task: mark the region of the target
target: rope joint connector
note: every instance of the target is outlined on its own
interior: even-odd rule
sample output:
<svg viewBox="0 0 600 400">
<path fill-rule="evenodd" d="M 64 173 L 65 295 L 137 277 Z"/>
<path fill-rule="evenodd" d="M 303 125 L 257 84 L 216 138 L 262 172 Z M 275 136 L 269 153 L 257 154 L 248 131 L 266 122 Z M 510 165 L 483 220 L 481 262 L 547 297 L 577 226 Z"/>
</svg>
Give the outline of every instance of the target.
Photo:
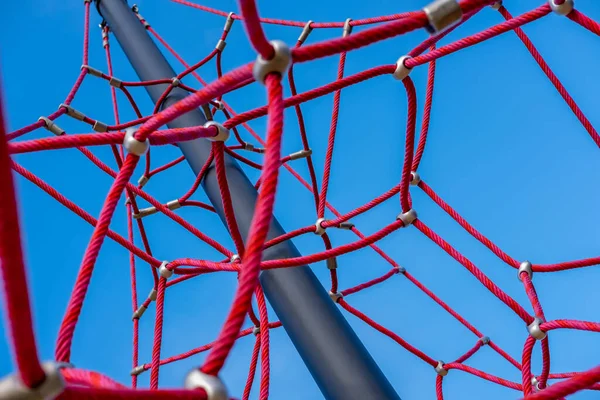
<svg viewBox="0 0 600 400">
<path fill-rule="evenodd" d="M 43 382 L 36 387 L 32 388 L 25 385 L 21 380 L 18 374 L 10 375 L 0 380 L 0 399 L 30 400 L 38 400 L 53 399 L 60 395 L 66 386 L 60 371 L 61 368 L 65 367 L 65 363 L 46 362 L 42 364 L 42 368 L 45 374 L 45 378 Z"/>
<path fill-rule="evenodd" d="M 140 305 L 136 311 L 135 310 L 132 316 L 132 320 L 139 320 L 148 308 L 143 305 Z"/>
<path fill-rule="evenodd" d="M 437 365 L 435 368 L 436 373 L 441 376 L 443 377 L 447 375 L 448 374 L 448 370 L 443 367 L 444 366 L 444 362 L 440 360 L 439 360 Z"/>
<path fill-rule="evenodd" d="M 412 224 L 417 218 L 417 212 L 413 209 L 411 209 L 407 211 L 407 212 L 399 214 L 396 219 L 402 221 L 403 225 L 406 227 Z"/>
<path fill-rule="evenodd" d="M 347 18 L 344 23 L 343 29 L 343 33 L 342 37 L 345 37 L 351 34 L 353 26 L 351 25 L 352 19 L 353 18 Z"/>
<path fill-rule="evenodd" d="M 399 58 L 396 63 L 396 68 L 394 72 L 393 73 L 394 78 L 398 80 L 402 80 L 408 76 L 412 70 L 412 68 L 408 68 L 405 64 L 407 60 L 411 59 L 412 57 L 408 55 L 404 55 Z"/>
<path fill-rule="evenodd" d="M 416 186 L 421 182 L 421 178 L 419 174 L 415 171 L 411 172 L 411 179 L 410 184 L 414 186 Z"/>
<path fill-rule="evenodd" d="M 123 144 L 123 146 L 128 152 L 137 156 L 141 156 L 145 154 L 148 150 L 150 146 L 149 138 L 142 142 L 136 139 L 134 136 L 137 131 L 137 129 L 131 127 L 126 129 Z"/>
<path fill-rule="evenodd" d="M 532 268 L 532 264 L 528 261 L 523 261 L 520 265 L 518 271 L 518 278 L 521 282 L 522 280 L 521 273 L 525 272 L 529 277 L 530 281 L 532 278 L 533 272 Z"/>
<path fill-rule="evenodd" d="M 556 0 L 548 0 L 549 5 L 553 12 L 557 13 L 557 14 L 565 16 L 571 12 L 574 8 L 574 0 L 564 0 L 564 2 L 560 4 L 556 4 Z"/>
<path fill-rule="evenodd" d="M 271 73 L 279 73 L 282 77 L 287 73 L 292 61 L 292 56 L 290 48 L 282 41 L 278 40 L 274 40 L 269 42 L 272 46 L 274 51 L 274 56 L 269 60 L 265 60 L 259 53 L 253 67 L 253 76 L 256 81 L 264 84 L 266 76 Z"/>
<path fill-rule="evenodd" d="M 235 15 L 234 12 L 230 12 L 226 20 L 224 28 L 224 32 L 229 32 L 234 22 L 234 20 L 233 16 Z"/>
<path fill-rule="evenodd" d="M 225 48 L 226 46 L 226 42 L 223 40 L 221 39 L 220 38 L 215 47 L 218 51 L 222 52 Z"/>
<path fill-rule="evenodd" d="M 184 385 L 186 389 L 204 389 L 207 396 L 207 400 L 228 400 L 229 398 L 228 392 L 225 386 L 219 377 L 203 373 L 203 372 L 198 369 L 194 369 L 186 376 Z"/>
<path fill-rule="evenodd" d="M 62 103 L 59 105 L 59 109 L 61 108 L 65 108 L 66 112 L 67 115 L 77 120 L 82 121 L 85 119 L 85 115 L 79 111 L 73 108 L 72 106 Z"/>
<path fill-rule="evenodd" d="M 241 261 L 241 257 L 237 254 L 233 254 L 235 255 L 232 255 L 230 259 L 230 263 L 234 263 L 239 262 Z"/>
<path fill-rule="evenodd" d="M 316 221 L 315 226 L 315 231 L 314 233 L 320 236 L 322 236 L 325 232 L 326 228 L 322 226 L 322 224 L 325 220 L 326 222 L 325 218 L 320 218 Z"/>
<path fill-rule="evenodd" d="M 495 3 L 491 4 L 491 7 L 495 10 L 499 10 L 502 5 L 503 5 L 502 1 L 496 1 Z"/>
<path fill-rule="evenodd" d="M 310 149 L 306 150 L 301 150 L 293 153 L 289 155 L 290 159 L 291 160 L 295 160 L 308 157 L 312 155 L 312 150 Z"/>
<path fill-rule="evenodd" d="M 427 16 L 429 23 L 426 28 L 430 33 L 435 34 L 445 31 L 456 24 L 461 21 L 463 15 L 462 10 L 457 0 L 436 0 L 423 8 L 423 10 Z"/>
<path fill-rule="evenodd" d="M 144 365 L 138 365 L 131 370 L 130 373 L 131 376 L 137 376 L 144 372 L 146 370 L 144 367 Z"/>
<path fill-rule="evenodd" d="M 343 221 L 345 222 L 341 222 L 338 226 L 339 229 L 347 230 L 351 230 L 354 229 L 355 225 L 355 224 L 350 221 Z"/>
<path fill-rule="evenodd" d="M 99 70 L 88 65 L 84 64 L 82 65 L 81 66 L 81 70 L 82 70 L 86 69 L 88 74 L 98 77 L 103 77 L 103 73 Z"/>
<path fill-rule="evenodd" d="M 333 257 L 326 260 L 326 262 L 327 268 L 330 270 L 334 270 L 338 268 L 337 259 L 336 257 Z"/>
<path fill-rule="evenodd" d="M 341 298 L 343 298 L 343 295 L 339 292 L 334 292 L 330 291 L 329 294 L 330 297 L 334 303 L 338 303 Z"/>
<path fill-rule="evenodd" d="M 479 338 L 479 341 L 483 342 L 482 343 L 482 345 L 488 345 L 490 342 L 490 338 L 487 336 L 483 336 Z"/>
<path fill-rule="evenodd" d="M 96 120 L 93 125 L 93 130 L 101 133 L 108 132 L 108 125 L 100 121 Z"/>
<path fill-rule="evenodd" d="M 212 137 L 207 137 L 207 139 L 214 142 L 219 141 L 224 142 L 229 139 L 230 133 L 229 129 L 225 128 L 221 123 L 214 121 L 208 121 L 204 124 L 204 128 L 216 127 L 217 129 L 217 135 Z"/>
<path fill-rule="evenodd" d="M 527 328 L 530 334 L 534 339 L 538 340 L 542 340 L 546 338 L 547 336 L 546 332 L 542 331 L 540 325 L 544 322 L 541 318 L 537 317 L 535 317 L 531 324 L 528 325 Z"/>
<path fill-rule="evenodd" d="M 168 270 L 168 265 L 169 261 L 163 261 L 161 265 L 159 266 L 158 271 L 160 276 L 166 279 L 170 278 L 173 274 L 173 271 L 169 269 Z"/>
</svg>

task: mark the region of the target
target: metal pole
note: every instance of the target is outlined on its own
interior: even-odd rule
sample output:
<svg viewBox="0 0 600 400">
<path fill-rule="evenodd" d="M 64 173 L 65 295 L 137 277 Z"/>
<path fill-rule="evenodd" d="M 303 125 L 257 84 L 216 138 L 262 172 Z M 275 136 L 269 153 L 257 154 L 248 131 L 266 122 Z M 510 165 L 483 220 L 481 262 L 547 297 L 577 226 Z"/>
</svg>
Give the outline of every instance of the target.
<svg viewBox="0 0 600 400">
<path fill-rule="evenodd" d="M 308 266 L 293 268 L 263 271 L 260 278 L 265 294 L 295 346 L 326 399 L 337 400 L 367 399 L 398 400 L 399 397 Z M 95 0 L 98 10 L 117 39 L 140 79 L 144 81 L 176 77 L 175 73 L 143 26 L 124 0 Z M 243 237 L 247 236 L 255 206 L 257 192 L 234 159 L 225 154 L 226 173 L 237 222 Z M 210 153 L 211 143 L 203 138 L 178 144 L 195 174 L 199 172 Z M 213 164 L 201 184 L 221 219 L 225 222 L 221 197 Z M 267 260 L 298 257 L 299 253 L 290 240 L 264 250 L 263 258 Z M 168 124 L 170 128 L 204 125 L 205 121 L 203 113 L 198 109 L 185 114 Z M 187 92 L 176 87 L 164 101 L 163 108 L 167 107 L 187 96 Z M 169 85 L 145 86 L 149 94 L 155 103 Z M 268 239 L 283 235 L 284 231 L 277 221 L 272 219 Z"/>
</svg>

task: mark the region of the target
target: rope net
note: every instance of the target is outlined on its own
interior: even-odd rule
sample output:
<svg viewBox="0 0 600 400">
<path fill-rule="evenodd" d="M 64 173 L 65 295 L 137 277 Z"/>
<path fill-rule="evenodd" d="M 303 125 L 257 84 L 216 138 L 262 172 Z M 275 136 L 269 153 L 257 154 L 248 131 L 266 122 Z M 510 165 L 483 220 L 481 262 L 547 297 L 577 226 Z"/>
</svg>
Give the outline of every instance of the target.
<svg viewBox="0 0 600 400">
<path fill-rule="evenodd" d="M 347 52 L 396 36 L 431 27 L 426 12 L 419 11 L 341 22 L 307 22 L 260 18 L 254 0 L 240 1 L 240 14 L 228 13 L 184 0 L 172 0 L 182 5 L 224 17 L 225 26 L 214 50 L 194 64 L 187 63 L 133 6 L 133 11 L 149 34 L 179 61 L 183 70 L 176 77 L 151 81 L 124 81 L 112 67 L 112 33 L 107 25 L 101 25 L 101 42 L 107 63 L 105 71 L 88 64 L 91 1 L 84 1 L 83 67 L 72 88 L 58 110 L 25 127 L 2 135 L 0 177 L 2 219 L 0 223 L 0 252 L 10 336 L 19 378 L 25 387 L 36 388 L 48 378 L 37 356 L 24 269 L 11 170 L 35 185 L 94 227 L 59 332 L 54 355 L 66 383 L 60 398 L 117 399 L 207 398 L 205 390 L 158 390 L 160 366 L 208 352 L 200 372 L 217 377 L 237 339 L 255 335 L 248 376 L 242 399 L 248 399 L 259 368 L 259 399 L 269 397 L 269 331 L 282 325 L 270 315 L 258 278 L 260 270 L 295 267 L 326 260 L 330 275 L 330 297 L 337 305 L 392 340 L 436 370 L 436 398 L 443 399 L 443 385 L 449 370 L 457 370 L 518 391 L 527 399 L 557 399 L 581 390 L 600 390 L 600 366 L 583 372 L 550 373 L 550 332 L 567 329 L 600 332 L 600 323 L 567 319 L 547 320 L 532 281 L 533 275 L 598 265 L 600 257 L 549 264 L 538 264 L 513 258 L 472 226 L 417 174 L 426 143 L 432 106 L 436 60 L 512 30 L 517 35 L 598 147 L 600 136 L 520 27 L 552 14 L 553 8 L 570 5 L 569 1 L 553 0 L 515 17 L 501 3 L 488 0 L 461 0 L 462 17 L 451 28 L 435 33 L 408 53 L 401 64 L 381 65 L 352 75 L 343 74 Z M 401 78 L 408 104 L 402 177 L 397 185 L 358 208 L 342 214 L 327 198 L 342 90 L 384 74 Z M 107 237 L 130 252 L 133 323 L 132 388 L 136 388 L 139 374 L 150 373 L 150 389 L 129 389 L 104 375 L 70 366 L 73 338 L 98 255 Z M 514 358 L 443 301 L 378 246 L 379 241 L 399 229 L 418 230 L 469 271 L 488 290 L 516 314 L 529 331 L 520 357 Z M 474 334 L 474 345 L 455 361 L 445 363 L 427 354 L 351 305 L 350 296 L 378 285 L 400 274 Z M 225 99 L 246 85 L 256 85 L 252 62 L 225 73 L 222 67 L 226 40 L 236 20 L 243 23 L 249 41 L 261 59 L 270 60 L 276 52 L 263 31 L 264 24 L 282 25 L 302 32 L 291 52 L 293 65 L 339 54 L 337 80 L 302 93 L 296 90 L 293 67 L 284 76 L 274 71 L 263 78 L 268 100 L 265 106 L 237 113 Z M 233 303 L 217 338 L 212 342 L 166 359 L 161 356 L 164 305 L 172 286 L 218 272 L 237 273 L 239 280 Z M 12 155 L 74 148 L 113 181 L 97 219 L 12 158 Z M 414 213 L 410 191 L 422 191 L 467 232 L 517 273 L 530 304 L 521 305 Z M 161 166 L 152 165 L 150 156 L 165 146 L 200 138 L 213 138 L 211 154 L 187 192 L 164 204 L 143 189 L 146 182 L 185 161 L 183 155 Z M 286 170 L 312 194 L 317 221 L 278 237 L 267 239 L 280 172 Z M 180 258 L 165 262 L 154 256 L 144 226 L 152 214 L 162 214 L 222 255 L 219 259 Z M 235 247 L 230 249 L 176 213 L 177 208 L 194 207 L 213 214 L 213 205 L 192 199 L 212 164 L 215 168 L 227 226 Z M 245 243 L 235 218 L 225 171 L 225 153 L 261 174 L 255 185 L 259 192 L 250 232 Z M 333 93 L 334 104 L 322 177 L 317 175 L 300 104 Z M 390 265 L 387 273 L 350 288 L 338 287 L 337 257 L 369 247 Z M 83 81 L 98 79 L 110 86 L 115 124 L 107 124 L 72 107 Z M 323 241 L 324 251 L 295 258 L 260 260 L 263 250 L 287 240 L 317 233 Z M 397 219 L 370 235 L 363 234 L 350 220 L 393 198 L 400 200 L 401 212 Z M 469 358 L 486 346 L 520 371 L 521 382 L 510 381 L 467 365 Z M 437 41 L 491 5 L 506 21 L 472 35 L 438 47 Z M 297 152 L 282 156 L 283 112 L 294 107 L 303 147 Z M 138 354 L 139 323 L 145 311 L 154 306 L 155 313 L 152 354 L 148 357 Z M 144 115 L 131 92 L 133 88 L 164 85 L 166 89 L 152 111 Z M 201 107 L 208 120 L 219 120 L 223 123 L 166 130 L 163 126 L 191 110 Z M 428 71 L 420 131 L 417 135 L 417 93 L 409 72 L 416 67 L 427 65 Z M 126 196 L 127 235 L 123 236 L 109 227 L 121 196 Z M 574 8 L 565 17 L 593 34 L 600 35 L 600 25 Z M 312 29 L 343 28 L 341 38 L 308 44 Z M 59 126 L 59 118 L 74 118 L 91 133 L 69 134 Z M 140 273 L 152 274 L 153 288 L 146 298 L 137 294 Z M 110 166 L 93 152 L 99 146 L 110 147 L 117 169 Z M 189 92 L 188 96 L 161 110 L 163 102 L 175 88 Z M 538 340 L 541 346 L 542 370 L 536 374 L 532 369 L 532 350 Z M 330 230 L 347 230 L 346 244 L 334 246 L 330 238 Z M 267 115 L 265 138 L 250 127 L 249 122 Z M 210 83 L 201 78 L 201 70 L 213 63 L 219 78 Z M 146 153 L 122 146 L 127 141 L 139 146 L 148 141 L 151 149 Z M 123 107 L 134 111 L 138 118 L 124 122 L 120 118 Z M 27 141 L 26 134 L 45 129 L 53 134 Z M 294 163 L 307 163 L 308 180 L 295 171 Z M 135 184 L 134 171 L 138 164 L 144 165 L 142 177 Z M 224 130 L 233 133 L 228 141 L 214 140 Z M 182 79 L 195 78 L 200 88 L 188 86 Z M 291 96 L 284 98 L 283 86 L 288 84 Z M 243 328 L 246 315 L 254 327 Z M 117 104 L 117 92 L 128 100 Z M 141 239 L 141 245 L 133 240 L 136 233 Z M 560 380 L 550 386 L 548 380 Z"/>
</svg>

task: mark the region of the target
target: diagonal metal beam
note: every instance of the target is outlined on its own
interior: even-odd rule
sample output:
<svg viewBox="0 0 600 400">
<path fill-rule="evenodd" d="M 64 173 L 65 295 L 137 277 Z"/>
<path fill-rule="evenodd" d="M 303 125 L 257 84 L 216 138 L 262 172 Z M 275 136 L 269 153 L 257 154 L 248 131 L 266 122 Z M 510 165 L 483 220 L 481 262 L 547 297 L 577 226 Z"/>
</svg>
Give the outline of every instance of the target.
<svg viewBox="0 0 600 400">
<path fill-rule="evenodd" d="M 286 331 L 326 399 L 335 400 L 363 400 L 367 399 L 388 400 L 399 400 L 399 397 L 308 266 L 293 268 L 263 271 L 260 278 L 264 292 Z M 141 81 L 174 78 L 176 74 L 136 16 L 124 0 L 95 0 L 99 12 L 120 44 Z M 226 174 L 230 189 L 236 220 L 243 237 L 247 236 L 254 210 L 257 196 L 256 190 L 234 159 L 225 154 Z M 199 173 L 211 150 L 211 143 L 203 138 L 178 145 L 195 174 Z M 214 165 L 208 171 L 201 185 L 221 219 L 226 223 Z M 264 250 L 263 258 L 267 260 L 298 257 L 299 252 L 290 240 Z M 185 114 L 168 124 L 170 128 L 198 126 L 206 122 L 203 113 L 198 109 Z M 166 98 L 162 106 L 167 107 L 186 97 L 188 93 L 176 86 Z M 154 85 L 145 87 L 153 101 L 157 102 L 168 85 Z M 268 237 L 270 239 L 284 234 L 284 230 L 273 217 Z"/>
</svg>

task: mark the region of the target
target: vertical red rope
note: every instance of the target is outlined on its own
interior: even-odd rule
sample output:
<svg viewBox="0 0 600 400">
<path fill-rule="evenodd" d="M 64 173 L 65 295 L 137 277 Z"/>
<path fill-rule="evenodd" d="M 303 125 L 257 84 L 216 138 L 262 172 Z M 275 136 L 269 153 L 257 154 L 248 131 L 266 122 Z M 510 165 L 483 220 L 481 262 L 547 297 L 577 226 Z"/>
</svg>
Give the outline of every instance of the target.
<svg viewBox="0 0 600 400">
<path fill-rule="evenodd" d="M 269 116 L 267 130 L 267 147 L 264 165 L 261 176 L 262 182 L 262 189 L 259 193 L 252 222 L 248 236 L 243 269 L 240 274 L 239 284 L 232 307 L 215 345 L 209 354 L 202 368 L 203 372 L 215 375 L 220 371 L 234 343 L 250 304 L 251 296 L 258 282 L 262 250 L 267 234 L 272 215 L 280 163 L 280 159 L 283 122 L 283 99 L 280 75 L 270 73 L 265 80 L 267 91 L 269 107 Z"/>
<path fill-rule="evenodd" d="M 41 383 L 45 378 L 38 356 L 36 343 L 33 331 L 31 309 L 25 268 L 21 244 L 21 238 L 14 184 L 10 166 L 10 159 L 7 146 L 2 97 L 0 97 L 0 193 L 0 256 L 0 265 L 1 277 L 7 320 L 7 334 L 12 344 L 13 356 L 22 382 L 29 387 L 33 387 Z"/>
<path fill-rule="evenodd" d="M 159 379 L 160 355 L 162 343 L 163 325 L 164 298 L 166 293 L 165 291 L 166 287 L 166 278 L 160 277 L 158 285 L 156 303 L 156 313 L 154 335 L 151 366 L 150 389 L 158 389 Z"/>
</svg>

